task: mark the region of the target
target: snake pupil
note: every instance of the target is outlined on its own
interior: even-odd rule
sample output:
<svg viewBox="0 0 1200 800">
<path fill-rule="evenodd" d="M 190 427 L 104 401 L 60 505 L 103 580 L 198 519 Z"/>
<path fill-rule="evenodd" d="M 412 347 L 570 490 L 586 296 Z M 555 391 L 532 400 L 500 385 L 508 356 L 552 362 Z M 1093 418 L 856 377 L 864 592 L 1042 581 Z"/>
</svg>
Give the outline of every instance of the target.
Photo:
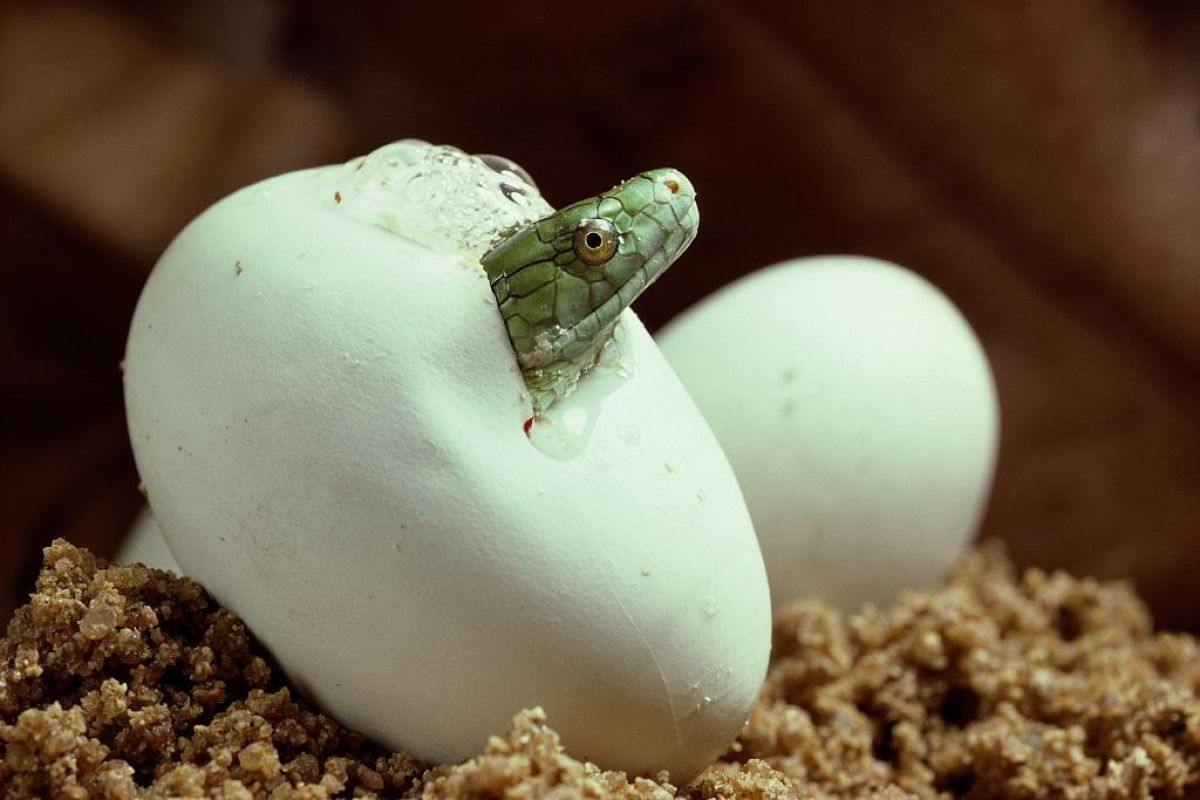
<svg viewBox="0 0 1200 800">
<path fill-rule="evenodd" d="M 601 218 L 594 218 L 581 221 L 574 234 L 573 246 L 576 255 L 584 264 L 594 267 L 603 266 L 615 255 L 619 241 L 619 234 L 611 221 Z"/>
</svg>

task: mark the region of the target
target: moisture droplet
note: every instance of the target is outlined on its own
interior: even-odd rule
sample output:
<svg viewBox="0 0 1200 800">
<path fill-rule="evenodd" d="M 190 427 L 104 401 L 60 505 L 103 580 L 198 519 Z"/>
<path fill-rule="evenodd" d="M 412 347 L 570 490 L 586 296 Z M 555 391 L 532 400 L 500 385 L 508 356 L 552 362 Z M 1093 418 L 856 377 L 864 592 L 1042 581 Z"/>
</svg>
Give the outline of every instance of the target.
<svg viewBox="0 0 1200 800">
<path fill-rule="evenodd" d="M 710 619 L 715 618 L 719 612 L 719 603 L 716 597 L 709 596 L 705 601 L 703 605 L 703 612 L 706 617 Z"/>
<path fill-rule="evenodd" d="M 543 453 L 558 460 L 568 460 L 585 452 L 596 424 L 609 397 L 624 385 L 627 376 L 613 366 L 617 360 L 628 364 L 627 346 L 622 326 L 617 326 L 613 340 L 607 343 L 596 366 L 581 378 L 572 392 L 551 405 L 529 432 L 529 441 Z M 636 445 L 641 441 L 641 429 L 620 425 L 617 431 L 618 437 L 627 444 Z M 611 467 L 609 455 L 593 448 L 592 458 L 598 470 L 607 470 Z"/>
<path fill-rule="evenodd" d="M 647 577 L 651 575 L 652 571 L 650 567 L 644 566 L 641 570 L 641 574 L 643 577 Z"/>
<path fill-rule="evenodd" d="M 520 204 L 524 203 L 524 196 L 525 188 L 505 182 L 500 183 L 500 189 L 506 199 L 513 203 Z"/>
<path fill-rule="evenodd" d="M 463 253 L 473 261 L 504 233 L 521 224 L 535 220 L 552 210 L 532 186 L 520 187 L 514 179 L 489 167 L 483 160 L 456 149 L 414 140 L 406 140 L 385 146 L 363 158 L 348 163 L 335 182 L 343 201 L 338 207 L 346 214 L 394 232 L 435 251 Z"/>
</svg>

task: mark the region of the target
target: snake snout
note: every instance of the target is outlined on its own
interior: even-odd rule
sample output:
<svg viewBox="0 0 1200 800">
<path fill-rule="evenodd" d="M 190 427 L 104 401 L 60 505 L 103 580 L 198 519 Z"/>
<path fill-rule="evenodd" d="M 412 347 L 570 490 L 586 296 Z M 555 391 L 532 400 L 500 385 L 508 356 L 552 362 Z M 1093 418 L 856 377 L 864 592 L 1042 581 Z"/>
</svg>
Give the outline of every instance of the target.
<svg viewBox="0 0 1200 800">
<path fill-rule="evenodd" d="M 695 190 L 688 178 L 681 171 L 671 168 L 659 168 L 642 174 L 654 182 L 654 193 L 656 201 L 673 203 L 682 200 L 687 201 L 695 198 Z"/>
<path fill-rule="evenodd" d="M 695 190 L 689 179 L 679 170 L 672 168 L 661 168 L 642 173 L 642 177 L 652 182 L 653 201 L 658 210 L 649 212 L 658 219 L 668 234 L 664 241 L 668 249 L 668 257 L 672 260 L 683 252 L 694 237 L 699 223 L 699 217 Z"/>
</svg>

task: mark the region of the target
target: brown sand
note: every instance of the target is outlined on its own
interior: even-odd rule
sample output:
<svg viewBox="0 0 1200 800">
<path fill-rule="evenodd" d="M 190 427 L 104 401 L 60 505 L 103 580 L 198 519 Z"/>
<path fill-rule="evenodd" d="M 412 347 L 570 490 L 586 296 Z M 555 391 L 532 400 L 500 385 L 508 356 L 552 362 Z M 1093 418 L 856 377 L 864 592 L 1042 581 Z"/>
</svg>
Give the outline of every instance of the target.
<svg viewBox="0 0 1200 800">
<path fill-rule="evenodd" d="M 966 556 L 945 588 L 905 596 L 891 609 L 844 617 L 816 603 L 798 604 L 776 617 L 773 665 L 751 720 L 727 757 L 680 790 L 664 775 L 630 780 L 568 757 L 539 710 L 525 712 L 478 757 L 460 765 L 426 768 L 406 754 L 382 752 L 296 699 L 235 616 L 216 606 L 195 582 L 138 566 L 115 568 L 60 540 L 48 548 L 36 592 L 14 618 L 0 647 L 0 785 L 3 797 L 128 798 L 138 797 L 315 798 L 340 796 L 434 798 L 740 798 L 1067 798 L 1200 797 L 1200 649 L 1190 636 L 1153 633 L 1144 607 L 1128 588 L 1031 571 L 1018 579 L 998 552 L 986 549 Z"/>
</svg>

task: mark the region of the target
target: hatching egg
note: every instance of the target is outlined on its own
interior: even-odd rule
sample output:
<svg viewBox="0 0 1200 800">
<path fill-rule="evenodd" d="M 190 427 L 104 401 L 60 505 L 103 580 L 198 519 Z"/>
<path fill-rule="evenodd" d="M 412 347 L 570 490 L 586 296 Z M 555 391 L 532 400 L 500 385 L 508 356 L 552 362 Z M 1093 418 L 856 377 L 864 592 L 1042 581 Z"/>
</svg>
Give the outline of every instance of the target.
<svg viewBox="0 0 1200 800">
<path fill-rule="evenodd" d="M 888 602 L 902 589 L 923 587 L 939 580 L 975 534 L 990 489 L 998 438 L 998 404 L 988 361 L 969 325 L 951 302 L 923 278 L 892 264 L 864 257 L 834 256 L 794 260 L 761 270 L 731 284 L 681 315 L 661 331 L 657 342 L 703 412 L 732 464 L 754 520 L 776 605 L 811 595 L 848 609 Z"/>
<path fill-rule="evenodd" d="M 598 365 L 571 396 L 532 425 L 529 396 L 480 259 L 487 241 L 474 230 L 484 214 L 538 215 L 544 204 L 531 187 L 504 187 L 483 163 L 450 149 L 428 157 L 405 142 L 375 157 L 273 178 L 223 199 L 189 225 L 160 259 L 139 300 L 127 345 L 125 385 L 131 441 L 155 519 L 178 566 L 244 619 L 301 689 L 335 718 L 388 746 L 406 748 L 425 761 L 449 762 L 474 754 L 523 707 L 543 706 L 571 752 L 604 766 L 639 773 L 667 769 L 681 781 L 726 749 L 749 713 L 765 673 L 770 637 L 770 603 L 761 556 L 734 474 L 702 416 L 633 312 L 623 314 L 615 363 Z M 461 204 L 429 170 L 441 169 L 465 192 Z"/>
</svg>

